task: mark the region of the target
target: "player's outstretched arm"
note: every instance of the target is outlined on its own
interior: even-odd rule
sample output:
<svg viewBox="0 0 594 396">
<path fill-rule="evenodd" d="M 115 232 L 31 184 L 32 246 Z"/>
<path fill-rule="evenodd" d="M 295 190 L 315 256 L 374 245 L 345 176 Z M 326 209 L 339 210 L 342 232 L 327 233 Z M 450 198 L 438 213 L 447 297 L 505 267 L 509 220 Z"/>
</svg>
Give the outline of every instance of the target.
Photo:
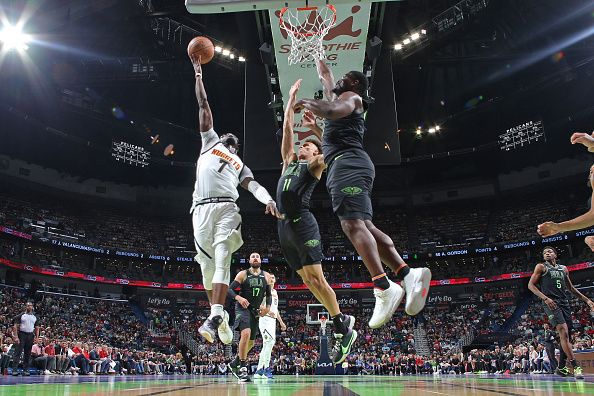
<svg viewBox="0 0 594 396">
<path fill-rule="evenodd" d="M 537 264 L 531 277 L 529 281 L 528 288 L 530 291 L 542 300 L 543 300 L 548 307 L 553 310 L 557 308 L 557 306 L 555 302 L 540 291 L 537 285 L 540 280 L 540 278 L 545 271 L 545 266 L 541 263 Z"/>
<path fill-rule="evenodd" d="M 283 127 L 283 135 L 281 147 L 281 153 L 283 160 L 283 166 L 282 173 L 284 173 L 288 165 L 296 159 L 296 155 L 293 148 L 294 118 L 294 112 L 293 107 L 296 102 L 296 96 L 299 90 L 302 80 L 298 79 L 293 85 L 290 90 L 289 99 L 286 106 Z"/>
<path fill-rule="evenodd" d="M 303 99 L 297 102 L 294 107 L 296 112 L 300 112 L 303 108 L 309 110 L 317 116 L 332 120 L 333 120 L 345 117 L 349 115 L 358 108 L 362 108 L 362 98 L 354 92 L 349 91 L 341 94 L 337 100 L 333 101 L 307 99 Z"/>
<path fill-rule="evenodd" d="M 200 58 L 193 57 L 191 58 L 195 73 L 195 91 L 196 97 L 199 107 L 199 114 L 200 132 L 209 132 L 213 127 L 213 120 L 212 115 L 204 85 L 202 79 L 203 75 L 200 60 Z"/>
<path fill-rule="evenodd" d="M 322 59 L 318 59 L 316 63 L 318 75 L 321 83 L 323 84 L 324 95 L 328 101 L 334 101 L 337 97 L 333 90 L 335 86 L 334 76 L 331 70 L 328 66 Z"/>
<path fill-rule="evenodd" d="M 594 311 L 594 302 L 580 292 L 580 291 L 576 289 L 571 280 L 569 274 L 567 267 L 564 267 L 564 271 L 566 274 L 566 281 L 568 289 L 577 297 L 579 298 L 588 305 L 591 310 Z"/>
<path fill-rule="evenodd" d="M 267 190 L 256 181 L 255 182 L 254 177 L 252 171 L 245 165 L 240 175 L 240 183 L 242 187 L 252 193 L 255 198 L 262 203 L 266 205 L 265 214 L 270 214 L 280 219 L 283 217 L 278 210 L 275 202 L 270 195 Z"/>
<path fill-rule="evenodd" d="M 592 183 L 594 180 L 594 166 L 592 166 L 590 170 L 590 174 L 589 178 L 593 189 L 591 200 L 590 210 L 587 212 L 573 219 L 558 223 L 548 221 L 537 226 L 537 231 L 541 236 L 546 237 L 554 235 L 558 233 L 572 231 L 594 226 L 594 186 Z"/>
<path fill-rule="evenodd" d="M 581 144 L 585 146 L 588 150 L 590 152 L 594 152 L 594 132 L 591 134 L 580 132 L 576 132 L 571 135 L 570 140 L 571 144 Z"/>
</svg>

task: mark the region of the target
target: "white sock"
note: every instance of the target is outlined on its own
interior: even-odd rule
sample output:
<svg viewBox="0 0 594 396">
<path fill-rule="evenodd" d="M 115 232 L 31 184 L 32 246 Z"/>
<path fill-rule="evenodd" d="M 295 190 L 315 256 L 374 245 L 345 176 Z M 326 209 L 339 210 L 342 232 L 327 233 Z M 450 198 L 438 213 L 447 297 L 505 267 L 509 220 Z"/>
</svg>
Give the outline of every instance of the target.
<svg viewBox="0 0 594 396">
<path fill-rule="evenodd" d="M 213 304 L 211 307 L 211 311 L 210 315 L 208 319 L 211 319 L 217 315 L 223 317 L 223 305 L 219 304 Z"/>
</svg>

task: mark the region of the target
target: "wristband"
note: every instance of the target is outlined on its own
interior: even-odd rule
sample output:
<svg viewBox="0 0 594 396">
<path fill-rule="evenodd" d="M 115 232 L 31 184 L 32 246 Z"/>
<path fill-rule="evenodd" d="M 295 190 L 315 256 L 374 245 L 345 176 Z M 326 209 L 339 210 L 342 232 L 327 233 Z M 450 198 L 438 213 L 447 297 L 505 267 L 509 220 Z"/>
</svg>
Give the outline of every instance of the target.
<svg viewBox="0 0 594 396">
<path fill-rule="evenodd" d="M 195 73 L 195 78 L 202 78 L 202 73 Z"/>
</svg>

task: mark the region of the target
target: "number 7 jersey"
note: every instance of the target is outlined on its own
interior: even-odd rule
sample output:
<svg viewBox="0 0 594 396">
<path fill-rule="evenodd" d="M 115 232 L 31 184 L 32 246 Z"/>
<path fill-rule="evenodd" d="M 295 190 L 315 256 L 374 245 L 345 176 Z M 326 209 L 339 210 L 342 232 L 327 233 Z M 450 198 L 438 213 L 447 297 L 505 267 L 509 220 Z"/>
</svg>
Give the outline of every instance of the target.
<svg viewBox="0 0 594 396">
<path fill-rule="evenodd" d="M 197 162 L 195 186 L 193 196 L 194 205 L 203 198 L 226 197 L 236 200 L 239 195 L 237 190 L 237 186 L 247 175 L 252 173 L 244 165 L 241 159 L 219 141 L 219 135 L 212 129 L 206 132 L 201 132 L 202 140 L 202 144 L 201 153 Z"/>
</svg>

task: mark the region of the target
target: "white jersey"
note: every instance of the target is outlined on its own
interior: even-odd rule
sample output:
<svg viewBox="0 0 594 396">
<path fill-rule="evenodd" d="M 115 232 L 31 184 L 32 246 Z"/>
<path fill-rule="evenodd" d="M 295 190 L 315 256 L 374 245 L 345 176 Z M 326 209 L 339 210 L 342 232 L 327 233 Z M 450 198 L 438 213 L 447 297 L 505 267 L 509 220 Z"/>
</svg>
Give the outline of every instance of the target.
<svg viewBox="0 0 594 396">
<path fill-rule="evenodd" d="M 241 159 L 220 142 L 217 133 L 212 129 L 206 132 L 201 132 L 202 140 L 202 144 L 201 153 L 197 161 L 195 186 L 193 194 L 193 208 L 196 203 L 205 198 L 224 197 L 236 200 L 239 195 L 236 187 L 247 177 L 254 177 L 249 168 L 245 167 Z"/>
<path fill-rule="evenodd" d="M 274 289 L 272 289 L 272 300 L 270 308 L 270 313 L 274 314 L 275 317 L 278 317 L 278 306 L 279 300 L 277 291 Z"/>
</svg>

